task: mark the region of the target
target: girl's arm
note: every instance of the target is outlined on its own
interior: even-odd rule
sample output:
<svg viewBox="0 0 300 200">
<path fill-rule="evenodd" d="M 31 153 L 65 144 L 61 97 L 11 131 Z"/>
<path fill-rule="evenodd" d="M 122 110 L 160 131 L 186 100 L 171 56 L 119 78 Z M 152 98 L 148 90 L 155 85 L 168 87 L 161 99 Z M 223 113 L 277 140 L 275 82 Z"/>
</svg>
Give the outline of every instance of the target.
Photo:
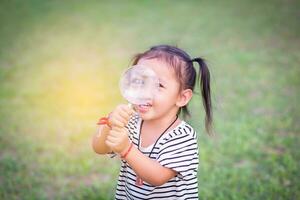
<svg viewBox="0 0 300 200">
<path fill-rule="evenodd" d="M 112 151 L 111 148 L 107 146 L 105 142 L 108 134 L 109 134 L 110 128 L 106 125 L 100 125 L 98 130 L 96 134 L 93 137 L 92 142 L 92 146 L 94 151 L 99 154 L 106 154 Z"/>
<path fill-rule="evenodd" d="M 177 174 L 177 172 L 171 169 L 162 166 L 161 164 L 154 160 L 146 156 L 142 153 L 136 148 L 132 147 L 131 151 L 128 154 L 125 159 L 132 168 L 141 179 L 150 184 L 155 186 L 159 186 L 162 185 L 167 182 Z"/>
<path fill-rule="evenodd" d="M 175 176 L 176 176 L 177 172 L 171 169 L 167 168 L 163 166 L 158 162 L 146 156 L 137 149 L 138 148 L 133 147 L 130 149 L 131 144 L 129 139 L 127 130 L 124 128 L 113 127 L 110 131 L 107 137 L 106 144 L 115 152 L 126 157 L 124 158 L 131 167 L 140 178 L 148 183 L 152 185 L 159 186 L 165 183 Z"/>
</svg>

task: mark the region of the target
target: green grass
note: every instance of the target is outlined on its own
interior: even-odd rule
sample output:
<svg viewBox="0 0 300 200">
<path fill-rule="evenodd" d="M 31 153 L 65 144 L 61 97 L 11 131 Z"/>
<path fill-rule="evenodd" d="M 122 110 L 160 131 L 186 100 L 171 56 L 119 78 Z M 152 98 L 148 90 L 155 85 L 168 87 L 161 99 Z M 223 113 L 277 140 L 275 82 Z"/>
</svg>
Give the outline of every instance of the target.
<svg viewBox="0 0 300 200">
<path fill-rule="evenodd" d="M 134 54 L 156 44 L 166 43 L 176 45 L 185 49 L 193 56 L 202 56 L 207 59 L 211 69 L 214 111 L 214 137 L 209 137 L 204 133 L 202 104 L 198 95 L 194 97 L 191 103 L 193 118 L 188 121 L 198 130 L 200 150 L 199 188 L 201 199 L 237 199 L 300 199 L 300 155 L 299 151 L 300 111 L 298 104 L 300 97 L 299 91 L 300 81 L 300 53 L 299 2 L 294 0 L 286 1 L 161 1 L 157 2 L 147 1 L 11 1 L 5 0 L 0 2 L 0 182 L 0 199 L 113 199 L 120 161 L 94 154 L 90 145 L 92 136 L 96 130 L 95 124 L 98 118 L 106 114 L 119 103 L 123 101 L 118 90 L 118 79 Z"/>
</svg>

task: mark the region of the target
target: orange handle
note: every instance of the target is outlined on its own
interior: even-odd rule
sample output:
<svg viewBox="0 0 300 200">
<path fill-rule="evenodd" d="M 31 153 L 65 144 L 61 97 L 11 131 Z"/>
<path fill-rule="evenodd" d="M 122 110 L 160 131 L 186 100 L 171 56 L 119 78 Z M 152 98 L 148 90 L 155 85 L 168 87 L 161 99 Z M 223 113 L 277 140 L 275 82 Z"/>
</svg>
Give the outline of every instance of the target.
<svg viewBox="0 0 300 200">
<path fill-rule="evenodd" d="M 101 117 L 97 123 L 97 125 L 108 125 L 110 128 L 108 117 Z"/>
</svg>

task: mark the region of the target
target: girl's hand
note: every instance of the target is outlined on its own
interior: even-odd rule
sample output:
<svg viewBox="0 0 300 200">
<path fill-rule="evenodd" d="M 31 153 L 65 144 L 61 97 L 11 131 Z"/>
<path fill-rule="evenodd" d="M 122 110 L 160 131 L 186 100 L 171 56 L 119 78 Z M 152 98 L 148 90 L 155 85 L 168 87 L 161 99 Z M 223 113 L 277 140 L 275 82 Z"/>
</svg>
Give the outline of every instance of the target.
<svg viewBox="0 0 300 200">
<path fill-rule="evenodd" d="M 134 110 L 129 106 L 124 104 L 120 104 L 122 105 L 117 106 L 113 112 L 109 115 L 109 125 L 112 127 L 117 127 L 122 128 L 126 126 L 131 116 L 134 112 Z"/>
<path fill-rule="evenodd" d="M 130 145 L 130 141 L 128 136 L 128 132 L 126 128 L 115 127 L 113 126 L 108 135 L 105 142 L 112 150 L 112 151 L 116 153 L 121 154 L 128 149 Z"/>
</svg>

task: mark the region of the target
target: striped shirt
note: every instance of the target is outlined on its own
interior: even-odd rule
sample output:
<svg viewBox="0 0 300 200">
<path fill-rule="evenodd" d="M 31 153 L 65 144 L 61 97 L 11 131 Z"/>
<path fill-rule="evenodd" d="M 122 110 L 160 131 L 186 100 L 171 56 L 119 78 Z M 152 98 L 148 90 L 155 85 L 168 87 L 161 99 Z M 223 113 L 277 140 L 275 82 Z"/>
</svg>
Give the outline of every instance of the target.
<svg viewBox="0 0 300 200">
<path fill-rule="evenodd" d="M 137 178 L 136 174 L 128 164 L 126 161 L 122 161 L 116 192 L 115 199 L 119 200 L 120 199 L 145 200 L 143 199 L 161 200 L 166 199 L 170 200 L 175 199 L 198 199 L 198 184 L 197 180 L 198 160 L 198 150 L 196 133 L 190 125 L 183 121 L 172 130 L 170 130 L 160 137 L 155 146 L 150 146 L 146 148 L 138 147 L 141 142 L 138 142 L 139 138 L 141 122 L 142 122 L 141 118 L 137 115 L 135 115 L 130 120 L 126 127 L 129 131 L 129 135 L 133 143 L 141 152 L 147 156 L 151 153 L 150 158 L 158 161 L 163 166 L 171 169 L 177 172 L 177 175 L 161 186 L 154 186 L 145 182 L 140 186 L 135 184 Z"/>
</svg>

